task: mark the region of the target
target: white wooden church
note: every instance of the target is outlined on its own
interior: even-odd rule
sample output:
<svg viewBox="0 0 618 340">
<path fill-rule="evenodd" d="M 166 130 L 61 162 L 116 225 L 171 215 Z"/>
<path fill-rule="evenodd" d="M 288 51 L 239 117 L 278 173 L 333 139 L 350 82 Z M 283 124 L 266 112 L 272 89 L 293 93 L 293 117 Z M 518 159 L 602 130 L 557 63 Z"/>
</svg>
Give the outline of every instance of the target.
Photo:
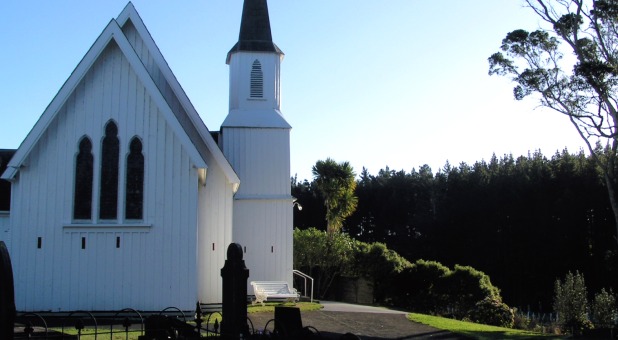
<svg viewBox="0 0 618 340">
<path fill-rule="evenodd" d="M 10 160 L 1 178 L 11 183 L 10 210 L 0 213 L 0 240 L 7 243 L 13 264 L 17 310 L 23 311 L 116 310 L 128 307 L 148 311 L 157 311 L 169 306 L 193 311 L 196 302 L 221 303 L 221 271 L 230 242 L 241 243 L 251 280 L 292 281 L 292 199 L 290 191 L 290 126 L 280 112 L 280 64 L 284 55 L 272 41 L 266 0 L 244 0 L 239 40 L 227 54 L 230 76 L 229 113 L 218 132 L 209 131 L 181 87 L 131 2 L 103 31 L 69 77 Z"/>
</svg>

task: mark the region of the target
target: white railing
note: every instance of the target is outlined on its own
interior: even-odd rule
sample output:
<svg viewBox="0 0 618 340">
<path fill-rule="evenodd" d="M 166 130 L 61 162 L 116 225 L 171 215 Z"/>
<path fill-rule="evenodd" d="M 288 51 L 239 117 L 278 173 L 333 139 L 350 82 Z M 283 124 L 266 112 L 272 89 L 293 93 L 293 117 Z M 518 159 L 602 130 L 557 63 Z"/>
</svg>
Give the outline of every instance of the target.
<svg viewBox="0 0 618 340">
<path fill-rule="evenodd" d="M 313 292 L 314 282 L 313 278 L 306 274 L 298 270 L 293 270 L 293 274 L 299 276 L 304 279 L 304 287 L 303 294 L 304 297 L 308 297 L 307 294 L 307 280 L 310 280 L 311 290 L 310 296 L 310 301 L 313 302 Z"/>
</svg>

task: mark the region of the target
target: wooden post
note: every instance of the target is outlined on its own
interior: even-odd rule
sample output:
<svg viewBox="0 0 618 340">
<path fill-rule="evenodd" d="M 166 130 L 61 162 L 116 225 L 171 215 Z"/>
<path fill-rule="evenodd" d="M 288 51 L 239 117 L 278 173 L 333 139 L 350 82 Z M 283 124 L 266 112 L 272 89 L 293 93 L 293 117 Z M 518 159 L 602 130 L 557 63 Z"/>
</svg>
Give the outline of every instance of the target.
<svg viewBox="0 0 618 340">
<path fill-rule="evenodd" d="M 221 334 L 224 339 L 240 339 L 242 337 L 246 338 L 250 335 L 247 323 L 247 280 L 249 276 L 249 271 L 246 267 L 243 258 L 242 246 L 237 243 L 231 243 L 227 250 L 227 259 L 221 272 L 223 282 L 222 313 Z"/>
<path fill-rule="evenodd" d="M 16 311 L 14 296 L 14 287 L 12 267 L 10 258 L 7 247 L 3 241 L 0 241 L 0 339 L 14 340 L 14 326 Z"/>
</svg>

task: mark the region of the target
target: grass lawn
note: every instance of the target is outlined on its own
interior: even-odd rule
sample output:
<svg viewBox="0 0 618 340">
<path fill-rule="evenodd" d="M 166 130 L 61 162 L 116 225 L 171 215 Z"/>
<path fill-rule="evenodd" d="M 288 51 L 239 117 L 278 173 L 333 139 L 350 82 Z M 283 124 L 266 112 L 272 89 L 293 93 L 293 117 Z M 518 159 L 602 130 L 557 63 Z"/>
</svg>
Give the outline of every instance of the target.
<svg viewBox="0 0 618 340">
<path fill-rule="evenodd" d="M 310 311 L 319 310 L 323 308 L 321 304 L 314 302 L 313 303 L 309 302 L 285 303 L 279 303 L 275 302 L 271 303 L 267 301 L 263 307 L 259 304 L 253 305 L 248 305 L 248 313 L 267 312 L 274 312 L 275 306 L 285 306 L 298 307 L 302 311 Z"/>
<path fill-rule="evenodd" d="M 567 337 L 561 336 L 549 335 L 520 330 L 499 327 L 479 324 L 451 319 L 414 313 L 409 313 L 407 319 L 424 324 L 440 329 L 446 330 L 476 339 L 482 340 L 489 339 L 566 339 Z"/>
<path fill-rule="evenodd" d="M 99 340 L 127 340 L 126 333 L 114 333 L 110 339 L 109 327 L 98 328 L 96 339 Z M 95 340 L 95 332 L 94 328 L 83 328 L 82 333 L 81 340 Z M 130 331 L 128 334 L 128 340 L 138 340 L 139 335 L 141 335 L 141 331 Z M 77 331 L 73 328 L 67 329 L 65 327 L 64 334 L 67 335 L 77 335 Z M 55 331 L 60 332 L 60 328 L 51 328 L 50 331 Z M 54 334 L 50 334 L 52 339 L 55 339 Z"/>
</svg>

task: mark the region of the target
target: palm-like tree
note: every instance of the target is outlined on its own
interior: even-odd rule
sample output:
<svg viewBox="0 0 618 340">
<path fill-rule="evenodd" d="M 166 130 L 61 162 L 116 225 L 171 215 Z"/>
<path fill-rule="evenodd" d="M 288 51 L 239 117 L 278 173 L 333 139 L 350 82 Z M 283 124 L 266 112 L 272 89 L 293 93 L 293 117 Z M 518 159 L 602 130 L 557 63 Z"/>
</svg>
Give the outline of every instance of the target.
<svg viewBox="0 0 618 340">
<path fill-rule="evenodd" d="M 326 213 L 327 229 L 328 233 L 332 233 L 340 231 L 345 218 L 351 215 L 355 210 L 357 206 L 358 200 L 355 194 L 356 183 L 355 178 L 355 173 L 349 162 L 336 163 L 332 158 L 328 158 L 324 161 L 320 160 L 313 166 L 312 171 L 317 188 L 324 200 L 324 204 L 326 208 Z"/>
</svg>

